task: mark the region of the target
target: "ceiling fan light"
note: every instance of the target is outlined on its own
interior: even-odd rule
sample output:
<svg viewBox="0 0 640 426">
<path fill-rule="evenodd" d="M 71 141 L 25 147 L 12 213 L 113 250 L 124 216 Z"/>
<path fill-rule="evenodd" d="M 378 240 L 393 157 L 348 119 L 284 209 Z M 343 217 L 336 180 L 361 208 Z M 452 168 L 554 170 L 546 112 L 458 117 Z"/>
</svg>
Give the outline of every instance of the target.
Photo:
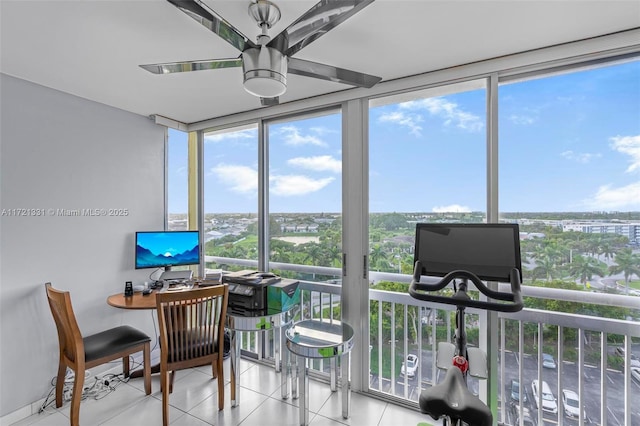
<svg viewBox="0 0 640 426">
<path fill-rule="evenodd" d="M 264 46 L 260 48 L 254 48 L 245 50 L 242 54 L 243 61 L 244 83 L 244 87 L 247 92 L 258 97 L 267 98 L 276 97 L 285 93 L 286 87 L 287 60 L 280 52 L 275 49 Z"/>
<path fill-rule="evenodd" d="M 247 92 L 258 97 L 269 98 L 280 96 L 286 92 L 286 80 L 284 80 L 282 76 L 274 75 L 256 75 L 249 77 L 245 76 L 244 87 Z"/>
</svg>

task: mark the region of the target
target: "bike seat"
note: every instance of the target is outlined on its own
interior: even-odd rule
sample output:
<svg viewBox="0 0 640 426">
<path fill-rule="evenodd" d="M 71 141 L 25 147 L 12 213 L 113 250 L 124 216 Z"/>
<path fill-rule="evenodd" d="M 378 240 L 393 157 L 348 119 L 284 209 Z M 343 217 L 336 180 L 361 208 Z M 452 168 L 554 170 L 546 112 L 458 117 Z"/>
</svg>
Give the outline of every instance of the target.
<svg viewBox="0 0 640 426">
<path fill-rule="evenodd" d="M 457 367 L 453 367 L 448 368 L 444 381 L 421 392 L 419 399 L 419 405 L 422 413 L 430 415 L 433 419 L 437 420 L 444 416 L 449 416 L 452 421 L 461 420 L 472 426 L 492 426 L 492 414 L 489 408 L 476 396 L 469 391 L 466 385 L 461 371 Z"/>
</svg>

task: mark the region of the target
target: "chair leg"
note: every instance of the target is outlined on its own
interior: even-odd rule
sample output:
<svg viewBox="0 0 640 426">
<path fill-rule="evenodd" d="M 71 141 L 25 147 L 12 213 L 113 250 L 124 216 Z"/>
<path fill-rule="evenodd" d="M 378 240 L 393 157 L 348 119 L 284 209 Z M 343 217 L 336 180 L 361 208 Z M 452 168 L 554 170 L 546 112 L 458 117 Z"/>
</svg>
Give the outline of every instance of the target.
<svg viewBox="0 0 640 426">
<path fill-rule="evenodd" d="M 59 408 L 63 405 L 63 395 L 64 385 L 67 367 L 62 361 L 62 357 L 59 363 L 57 379 L 56 380 L 56 389 L 55 393 L 56 403 L 56 407 Z"/>
<path fill-rule="evenodd" d="M 211 364 L 212 370 L 212 378 L 215 379 L 217 378 L 217 367 L 216 365 L 217 363 L 215 359 Z"/>
<path fill-rule="evenodd" d="M 163 422 L 163 426 L 168 426 L 169 420 L 169 385 L 170 387 L 169 380 L 169 372 L 165 371 L 161 371 L 161 378 L 162 400 L 162 408 Z"/>
<path fill-rule="evenodd" d="M 79 426 L 79 415 L 81 399 L 82 399 L 84 381 L 85 379 L 85 372 L 84 368 L 78 368 L 75 372 L 75 376 L 72 394 L 72 398 L 70 410 L 70 422 L 71 426 Z"/>
<path fill-rule="evenodd" d="M 225 382 L 224 384 L 223 364 L 223 360 L 222 356 L 218 356 L 217 365 L 218 374 L 217 378 L 218 384 L 218 407 L 219 411 L 224 409 L 224 388 Z"/>
<path fill-rule="evenodd" d="M 151 394 L 151 369 L 150 362 L 151 364 L 150 357 L 150 343 L 148 342 L 144 345 L 143 354 L 143 362 L 144 364 L 143 366 L 144 384 L 146 396 Z"/>
<path fill-rule="evenodd" d="M 129 355 L 127 355 L 122 358 L 123 364 L 123 374 L 125 378 L 128 378 L 130 374 L 130 359 Z"/>
<path fill-rule="evenodd" d="M 175 371 L 171 371 L 170 373 L 169 380 L 169 393 L 172 393 L 173 389 L 174 377 L 176 373 Z"/>
</svg>

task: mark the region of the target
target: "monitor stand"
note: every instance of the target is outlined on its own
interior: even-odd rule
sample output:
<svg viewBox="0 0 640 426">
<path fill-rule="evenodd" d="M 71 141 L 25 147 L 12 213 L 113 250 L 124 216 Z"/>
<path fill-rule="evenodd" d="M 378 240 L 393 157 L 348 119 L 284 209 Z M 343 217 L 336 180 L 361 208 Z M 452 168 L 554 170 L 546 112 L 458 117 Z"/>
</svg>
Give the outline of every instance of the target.
<svg viewBox="0 0 640 426">
<path fill-rule="evenodd" d="M 161 275 L 159 279 L 160 281 L 185 280 L 191 280 L 193 275 L 193 271 L 189 270 L 185 270 L 175 271 L 170 270 L 168 271 L 164 271 Z"/>
</svg>

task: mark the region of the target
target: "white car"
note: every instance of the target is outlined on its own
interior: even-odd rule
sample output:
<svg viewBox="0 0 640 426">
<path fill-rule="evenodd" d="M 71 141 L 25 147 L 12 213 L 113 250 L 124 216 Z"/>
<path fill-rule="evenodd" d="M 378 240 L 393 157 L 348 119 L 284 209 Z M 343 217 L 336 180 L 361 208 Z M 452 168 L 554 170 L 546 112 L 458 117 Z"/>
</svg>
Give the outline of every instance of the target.
<svg viewBox="0 0 640 426">
<path fill-rule="evenodd" d="M 630 369 L 631 373 L 631 377 L 636 380 L 640 383 L 640 367 L 631 367 Z"/>
<path fill-rule="evenodd" d="M 402 363 L 401 370 L 401 375 L 405 375 L 410 378 L 415 377 L 418 367 L 419 362 L 417 356 L 413 354 L 408 354 L 406 360 Z"/>
<path fill-rule="evenodd" d="M 542 401 L 542 410 L 555 414 L 559 411 L 558 410 L 556 399 L 552 393 L 550 388 L 546 381 L 542 381 L 542 387 L 541 391 Z M 533 397 L 536 408 L 539 408 L 539 392 L 538 379 L 532 381 L 532 387 Z"/>
<path fill-rule="evenodd" d="M 552 355 L 551 354 L 543 353 L 543 362 L 542 364 L 544 368 L 556 369 L 556 363 Z"/>
<path fill-rule="evenodd" d="M 579 398 L 577 393 L 571 390 L 563 389 L 562 392 L 562 399 L 564 412 L 567 417 L 578 418 L 579 416 Z M 586 420 L 586 412 L 585 410 L 583 417 Z"/>
</svg>

